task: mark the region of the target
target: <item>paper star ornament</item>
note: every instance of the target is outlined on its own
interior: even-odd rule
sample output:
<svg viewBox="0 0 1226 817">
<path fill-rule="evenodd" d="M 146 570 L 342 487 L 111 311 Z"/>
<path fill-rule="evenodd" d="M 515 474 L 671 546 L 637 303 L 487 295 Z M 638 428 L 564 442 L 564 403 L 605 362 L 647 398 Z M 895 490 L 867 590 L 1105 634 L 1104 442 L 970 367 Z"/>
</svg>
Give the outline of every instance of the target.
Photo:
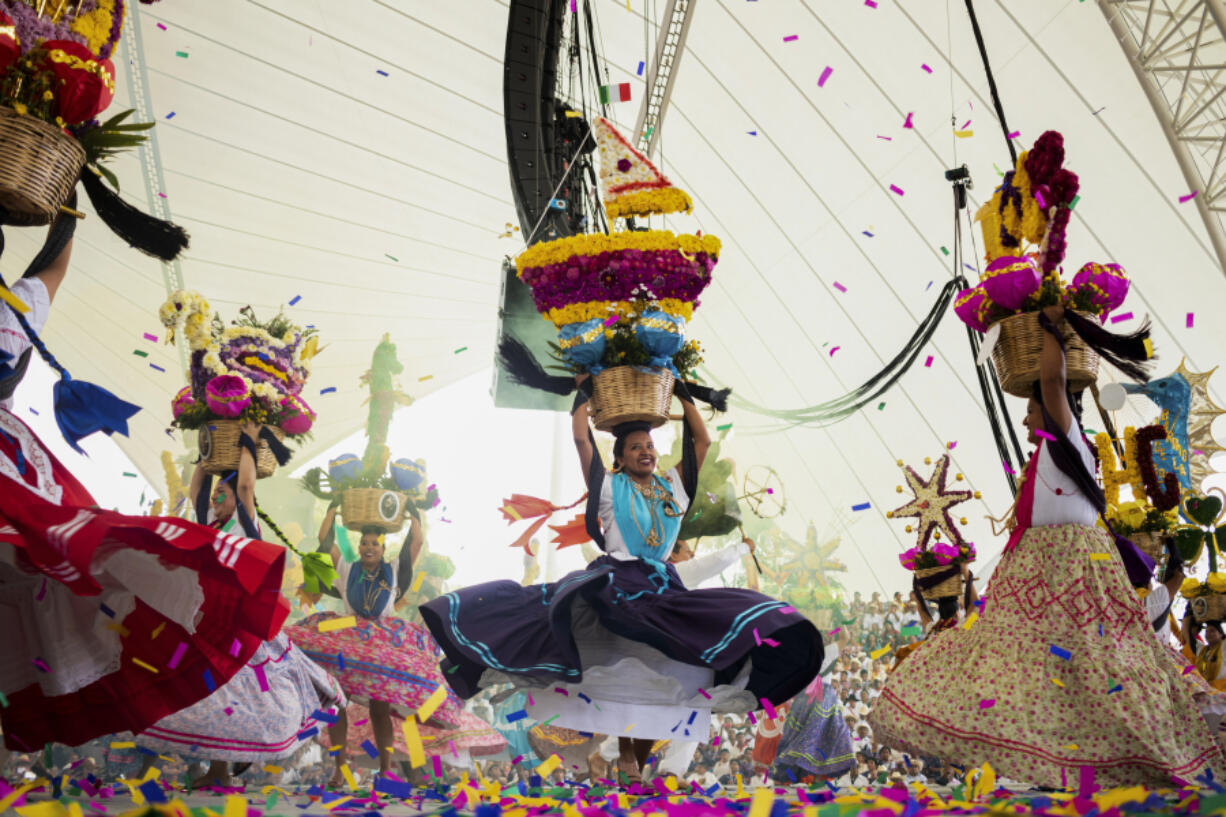
<svg viewBox="0 0 1226 817">
<path fill-rule="evenodd" d="M 947 490 L 946 483 L 950 461 L 947 453 L 937 460 L 931 477 L 926 481 L 920 478 L 911 466 L 903 466 L 904 476 L 913 495 L 913 500 L 887 514 L 888 518 L 905 517 L 916 517 L 917 547 L 922 550 L 927 547 L 930 538 L 935 531 L 939 540 L 942 533 L 950 544 L 961 546 L 965 543 L 950 513 L 951 508 L 972 498 L 973 492 L 969 490 Z"/>
</svg>

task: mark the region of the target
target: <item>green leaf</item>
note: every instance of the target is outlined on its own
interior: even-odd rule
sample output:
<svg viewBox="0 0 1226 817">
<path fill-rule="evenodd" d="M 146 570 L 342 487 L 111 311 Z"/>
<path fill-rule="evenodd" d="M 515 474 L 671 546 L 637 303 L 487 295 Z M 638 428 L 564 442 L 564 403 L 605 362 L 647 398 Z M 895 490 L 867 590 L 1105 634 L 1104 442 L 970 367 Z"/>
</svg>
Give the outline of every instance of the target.
<svg viewBox="0 0 1226 817">
<path fill-rule="evenodd" d="M 119 193 L 120 187 L 120 183 L 118 178 L 115 173 L 108 168 L 99 164 L 92 165 L 103 178 Z"/>
</svg>

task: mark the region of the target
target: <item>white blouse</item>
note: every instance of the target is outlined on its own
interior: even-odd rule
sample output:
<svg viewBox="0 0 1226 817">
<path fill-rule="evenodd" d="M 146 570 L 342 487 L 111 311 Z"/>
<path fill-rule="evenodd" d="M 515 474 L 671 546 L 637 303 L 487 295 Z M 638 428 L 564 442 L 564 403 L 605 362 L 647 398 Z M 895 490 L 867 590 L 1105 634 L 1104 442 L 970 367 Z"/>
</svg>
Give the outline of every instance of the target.
<svg viewBox="0 0 1226 817">
<path fill-rule="evenodd" d="M 358 615 L 349 602 L 347 592 L 349 577 L 352 569 L 356 565 L 361 569 L 357 563 L 348 563 L 342 558 L 336 566 L 338 576 L 335 586 L 339 592 L 346 609 L 348 615 Z M 391 569 L 391 590 L 388 601 L 377 618 L 395 617 L 395 607 L 398 577 L 398 559 L 389 561 Z"/>
<path fill-rule="evenodd" d="M 1094 506 L 1081 492 L 1074 481 L 1057 468 L 1050 454 L 1049 446 L 1056 444 L 1047 440 L 1040 448 L 1034 490 L 1034 501 L 1031 520 L 1031 526 L 1047 526 L 1073 524 L 1093 526 L 1097 523 L 1098 513 Z M 1094 458 L 1082 436 L 1082 429 L 1074 418 L 1066 434 L 1077 450 L 1089 473 L 1093 476 L 1096 467 Z"/>
<path fill-rule="evenodd" d="M 638 558 L 630 554 L 615 519 L 612 494 L 612 475 L 607 475 L 602 482 L 598 508 L 598 514 L 602 525 L 605 542 L 605 550 L 607 554 L 620 560 L 627 561 Z M 684 515 L 689 503 L 689 499 L 683 486 L 678 468 L 674 467 L 662 476 L 669 482 L 676 503 Z"/>
</svg>

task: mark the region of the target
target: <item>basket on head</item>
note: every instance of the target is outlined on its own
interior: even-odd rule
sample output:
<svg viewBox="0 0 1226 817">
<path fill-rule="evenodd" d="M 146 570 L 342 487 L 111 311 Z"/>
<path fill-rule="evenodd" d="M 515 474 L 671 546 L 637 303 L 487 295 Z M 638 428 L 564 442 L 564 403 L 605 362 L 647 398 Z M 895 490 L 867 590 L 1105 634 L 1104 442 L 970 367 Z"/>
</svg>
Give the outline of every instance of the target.
<svg viewBox="0 0 1226 817">
<path fill-rule="evenodd" d="M 1045 333 L 1038 321 L 1037 313 L 1027 312 L 999 320 L 1000 335 L 992 351 L 992 358 L 1003 389 L 1014 396 L 1027 398 L 1031 396 L 1033 385 L 1039 378 L 1039 362 Z M 1062 326 L 1065 338 L 1067 384 L 1073 392 L 1082 391 L 1096 381 L 1099 365 L 1099 357 L 1066 323 Z"/>
<path fill-rule="evenodd" d="M 386 533 L 393 533 L 399 531 L 403 525 L 406 510 L 407 494 L 397 491 L 379 488 L 351 488 L 342 492 L 341 516 L 344 524 L 349 530 L 360 531 L 364 528 L 375 527 Z"/>
<path fill-rule="evenodd" d="M 1190 605 L 1195 621 L 1201 623 L 1215 621 L 1223 621 L 1226 617 L 1226 594 L 1213 594 L 1191 598 Z"/>
<path fill-rule="evenodd" d="M 594 376 L 591 403 L 591 418 L 597 430 L 610 431 L 619 424 L 634 421 L 646 421 L 656 428 L 668 421 L 674 382 L 673 373 L 666 369 L 645 369 L 629 366 L 616 366 L 604 369 Z"/>
<path fill-rule="evenodd" d="M 21 115 L 8 106 L 0 105 L 0 204 L 7 212 L 7 222 L 19 226 L 37 226 L 51 223 L 58 215 L 60 206 L 68 199 L 78 180 L 87 155 L 79 142 L 52 125 L 32 116 Z"/>
<path fill-rule="evenodd" d="M 960 572 L 955 572 L 951 577 L 930 588 L 920 590 L 926 600 L 931 601 L 950 596 L 960 596 L 962 592 L 962 578 Z M 916 578 L 921 579 L 950 570 L 949 564 L 930 568 L 919 568 L 914 571 Z"/>
<path fill-rule="evenodd" d="M 201 460 L 200 464 L 208 474 L 219 474 L 238 469 L 241 449 L 239 443 L 241 433 L 240 422 L 236 420 L 213 420 L 200 429 L 198 441 Z M 256 464 L 257 478 L 267 478 L 275 473 L 277 466 L 276 460 L 267 443 L 262 440 L 257 440 L 257 451 Z M 283 439 L 284 435 L 281 429 L 269 426 L 273 433 L 279 439 Z"/>
<path fill-rule="evenodd" d="M 1157 563 L 1162 562 L 1167 553 L 1165 545 L 1167 538 L 1167 534 L 1163 532 L 1137 532 L 1128 535 L 1126 538 L 1133 542 L 1136 547 L 1149 556 Z"/>
</svg>

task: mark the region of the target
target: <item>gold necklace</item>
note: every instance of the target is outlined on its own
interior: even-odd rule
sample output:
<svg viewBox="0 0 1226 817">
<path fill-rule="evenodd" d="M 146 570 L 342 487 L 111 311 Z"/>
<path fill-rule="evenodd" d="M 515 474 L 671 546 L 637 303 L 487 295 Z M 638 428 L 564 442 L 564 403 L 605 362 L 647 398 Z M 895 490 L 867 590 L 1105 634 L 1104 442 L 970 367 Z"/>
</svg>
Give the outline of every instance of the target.
<svg viewBox="0 0 1226 817">
<path fill-rule="evenodd" d="M 644 533 L 638 521 L 637 516 L 632 510 L 630 515 L 639 534 L 644 540 L 648 548 L 653 549 L 659 548 L 663 544 L 657 530 L 658 526 L 662 531 L 662 524 L 659 517 L 660 513 L 669 518 L 675 518 L 681 515 L 680 509 L 676 507 L 672 493 L 658 484 L 654 477 L 646 486 L 631 480 L 637 491 L 646 501 L 651 520 L 648 532 Z"/>
</svg>

